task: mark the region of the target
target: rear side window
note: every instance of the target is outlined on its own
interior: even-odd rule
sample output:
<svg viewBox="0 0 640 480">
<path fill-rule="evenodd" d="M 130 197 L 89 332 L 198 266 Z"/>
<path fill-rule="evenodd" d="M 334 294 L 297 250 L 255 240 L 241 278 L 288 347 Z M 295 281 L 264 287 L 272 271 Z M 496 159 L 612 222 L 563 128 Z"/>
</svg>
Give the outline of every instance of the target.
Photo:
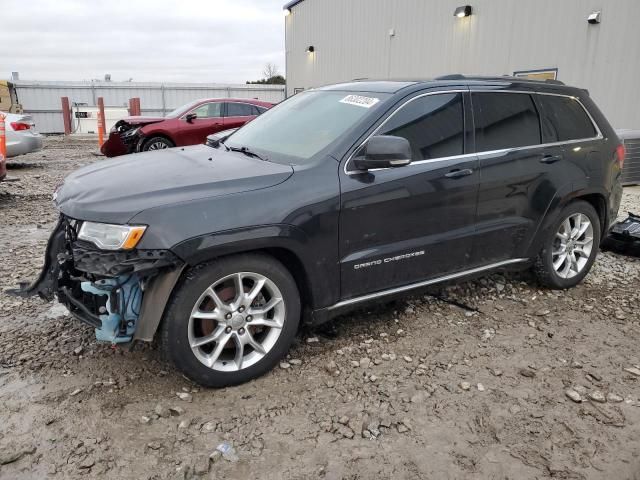
<svg viewBox="0 0 640 480">
<path fill-rule="evenodd" d="M 596 136 L 596 131 L 592 122 L 579 102 L 572 98 L 550 95 L 539 95 L 537 98 L 541 106 L 542 116 L 542 122 L 543 142 L 548 143 L 571 140 L 586 139 Z"/>
<path fill-rule="evenodd" d="M 383 127 L 378 134 L 404 137 L 410 142 L 414 161 L 419 160 L 461 155 L 464 151 L 464 137 L 462 97 L 461 93 L 426 95 L 410 102 L 396 112 Z"/>
<path fill-rule="evenodd" d="M 231 117 L 238 116 L 250 116 L 255 115 L 253 108 L 253 105 L 249 104 L 239 103 L 227 103 L 227 116 Z"/>
<path fill-rule="evenodd" d="M 476 150 L 479 152 L 538 145 L 541 141 L 540 119 L 530 94 L 481 92 L 472 94 L 475 126 Z"/>
</svg>

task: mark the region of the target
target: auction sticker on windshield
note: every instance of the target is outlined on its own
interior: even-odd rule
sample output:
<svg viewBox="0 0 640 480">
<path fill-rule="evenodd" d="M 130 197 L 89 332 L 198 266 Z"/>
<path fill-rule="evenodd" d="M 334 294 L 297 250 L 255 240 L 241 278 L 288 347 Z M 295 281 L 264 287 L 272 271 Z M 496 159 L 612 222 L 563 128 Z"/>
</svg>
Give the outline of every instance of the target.
<svg viewBox="0 0 640 480">
<path fill-rule="evenodd" d="M 378 98 L 362 96 L 358 95 L 349 95 L 340 100 L 341 104 L 342 103 L 358 106 L 366 108 L 370 108 L 376 104 L 380 101 Z"/>
</svg>

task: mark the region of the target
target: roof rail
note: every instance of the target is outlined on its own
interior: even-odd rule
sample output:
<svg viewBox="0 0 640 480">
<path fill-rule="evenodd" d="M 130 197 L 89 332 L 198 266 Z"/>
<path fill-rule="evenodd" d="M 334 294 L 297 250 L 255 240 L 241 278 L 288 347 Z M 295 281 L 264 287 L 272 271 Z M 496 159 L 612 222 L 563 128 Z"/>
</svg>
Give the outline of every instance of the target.
<svg viewBox="0 0 640 480">
<path fill-rule="evenodd" d="M 463 80 L 469 78 L 461 74 L 448 74 L 450 75 L 445 75 L 436 77 L 435 80 Z"/>
<path fill-rule="evenodd" d="M 435 78 L 435 80 L 492 80 L 515 81 L 520 81 L 524 82 L 528 81 L 533 82 L 542 82 L 550 84 L 561 85 L 566 85 L 562 81 L 551 79 L 538 80 L 525 77 L 516 77 L 507 75 L 499 76 L 468 76 L 460 74 L 450 74 L 448 75 L 440 76 Z"/>
</svg>

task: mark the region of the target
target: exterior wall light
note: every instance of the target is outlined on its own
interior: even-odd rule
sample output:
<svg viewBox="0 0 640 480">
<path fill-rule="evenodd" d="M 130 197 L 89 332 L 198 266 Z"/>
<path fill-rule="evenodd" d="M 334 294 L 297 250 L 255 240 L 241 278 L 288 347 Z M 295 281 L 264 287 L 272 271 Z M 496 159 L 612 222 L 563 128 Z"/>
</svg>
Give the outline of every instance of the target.
<svg viewBox="0 0 640 480">
<path fill-rule="evenodd" d="M 315 47 L 312 45 L 311 45 L 307 47 L 306 52 L 309 53 L 313 53 L 315 51 Z"/>
<path fill-rule="evenodd" d="M 588 16 L 587 20 L 589 24 L 597 24 L 601 23 L 601 11 L 594 11 Z"/>
<path fill-rule="evenodd" d="M 290 15 L 291 14 L 291 10 L 288 8 L 284 8 L 283 11 L 283 15 L 286 17 Z"/>
<path fill-rule="evenodd" d="M 455 9 L 454 16 L 460 18 L 469 17 L 472 13 L 472 8 L 469 4 L 464 6 L 460 6 Z"/>
</svg>

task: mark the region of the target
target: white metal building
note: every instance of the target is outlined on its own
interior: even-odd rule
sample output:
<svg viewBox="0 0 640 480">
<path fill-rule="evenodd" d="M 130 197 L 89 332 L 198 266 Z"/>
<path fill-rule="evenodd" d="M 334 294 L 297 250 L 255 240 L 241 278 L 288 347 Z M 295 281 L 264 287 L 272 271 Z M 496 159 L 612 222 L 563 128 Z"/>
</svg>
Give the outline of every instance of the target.
<svg viewBox="0 0 640 480">
<path fill-rule="evenodd" d="M 640 0 L 464 0 L 409 0 L 296 0 L 285 5 L 287 94 L 292 94 L 302 89 L 360 78 L 384 79 L 391 78 L 429 78 L 447 74 L 512 75 L 517 72 L 523 75 L 533 72 L 588 89 L 615 128 L 640 128 Z M 456 8 L 471 6 L 470 16 L 454 17 Z"/>
</svg>

